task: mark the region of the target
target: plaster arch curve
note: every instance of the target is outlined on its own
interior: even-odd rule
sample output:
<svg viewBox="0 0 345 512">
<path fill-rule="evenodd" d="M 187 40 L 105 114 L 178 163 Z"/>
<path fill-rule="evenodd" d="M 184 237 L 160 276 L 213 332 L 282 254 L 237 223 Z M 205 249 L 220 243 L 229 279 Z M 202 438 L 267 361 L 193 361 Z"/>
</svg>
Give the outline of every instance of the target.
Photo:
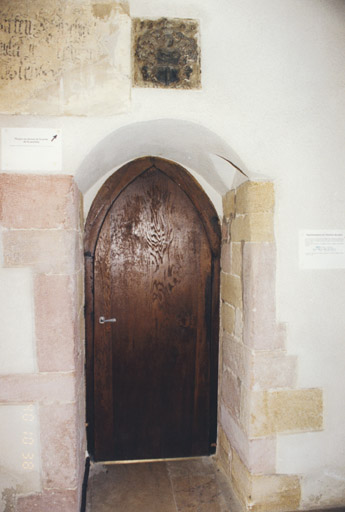
<svg viewBox="0 0 345 512">
<path fill-rule="evenodd" d="M 143 156 L 156 156 L 172 160 L 186 168 L 199 182 L 214 204 L 220 217 L 222 213 L 221 198 L 228 190 L 237 186 L 249 178 L 249 174 L 244 164 L 233 149 L 219 135 L 195 122 L 173 119 L 158 119 L 154 120 L 132 123 L 119 128 L 98 143 L 84 159 L 75 176 L 75 180 L 84 196 L 85 213 L 86 215 L 97 192 L 105 180 L 118 168 L 130 161 Z"/>
</svg>

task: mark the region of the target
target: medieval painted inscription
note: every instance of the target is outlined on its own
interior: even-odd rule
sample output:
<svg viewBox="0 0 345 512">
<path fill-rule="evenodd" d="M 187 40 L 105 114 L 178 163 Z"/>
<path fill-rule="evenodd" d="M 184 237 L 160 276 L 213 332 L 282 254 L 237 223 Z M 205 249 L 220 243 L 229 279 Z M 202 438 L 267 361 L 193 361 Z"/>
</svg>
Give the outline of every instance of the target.
<svg viewBox="0 0 345 512">
<path fill-rule="evenodd" d="M 129 97 L 129 83 L 130 59 L 128 54 L 128 64 L 118 62 L 116 56 L 118 52 L 117 43 L 127 37 L 129 45 L 130 24 L 128 15 L 120 2 L 96 4 L 76 2 L 37 0 L 30 2 L 23 0 L 7 0 L 0 3 L 0 111 L 6 113 L 28 113 L 48 115 L 69 114 L 84 115 L 105 112 L 121 110 L 118 104 L 124 105 Z M 109 100 L 109 89 L 113 89 L 113 100 Z M 104 16 L 98 13 L 105 11 L 99 7 L 106 7 Z"/>
</svg>

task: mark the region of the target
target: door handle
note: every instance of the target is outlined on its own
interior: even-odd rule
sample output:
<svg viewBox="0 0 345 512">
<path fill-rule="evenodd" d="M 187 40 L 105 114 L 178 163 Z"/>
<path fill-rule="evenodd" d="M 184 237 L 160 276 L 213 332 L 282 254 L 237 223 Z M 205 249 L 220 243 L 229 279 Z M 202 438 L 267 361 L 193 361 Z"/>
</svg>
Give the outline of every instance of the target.
<svg viewBox="0 0 345 512">
<path fill-rule="evenodd" d="M 100 324 L 109 323 L 114 323 L 116 322 L 116 318 L 105 319 L 105 318 L 106 317 L 102 316 L 100 317 L 99 318 L 99 322 Z"/>
</svg>

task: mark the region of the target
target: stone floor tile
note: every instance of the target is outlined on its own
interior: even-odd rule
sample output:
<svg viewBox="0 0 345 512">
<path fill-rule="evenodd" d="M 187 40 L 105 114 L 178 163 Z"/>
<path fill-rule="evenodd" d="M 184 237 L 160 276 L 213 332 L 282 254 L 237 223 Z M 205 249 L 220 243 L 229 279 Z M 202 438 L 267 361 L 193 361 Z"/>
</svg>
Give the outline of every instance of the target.
<svg viewBox="0 0 345 512">
<path fill-rule="evenodd" d="M 214 475 L 208 475 L 204 476 L 200 475 L 194 476 L 189 475 L 184 477 L 179 477 L 172 479 L 172 484 L 174 496 L 178 512 L 225 512 L 228 510 L 222 497 L 220 488 L 218 487 L 216 479 Z"/>
<path fill-rule="evenodd" d="M 91 468 L 88 489 L 88 501 L 87 512 L 177 512 L 169 478 L 165 462 L 156 462 L 154 463 L 126 464 L 118 465 L 97 465 Z"/>
</svg>

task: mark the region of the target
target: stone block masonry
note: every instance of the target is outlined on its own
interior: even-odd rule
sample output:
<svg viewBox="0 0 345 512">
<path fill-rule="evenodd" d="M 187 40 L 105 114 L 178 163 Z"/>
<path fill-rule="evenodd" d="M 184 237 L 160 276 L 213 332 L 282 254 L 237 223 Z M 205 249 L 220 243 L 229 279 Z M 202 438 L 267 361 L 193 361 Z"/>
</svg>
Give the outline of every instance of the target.
<svg viewBox="0 0 345 512">
<path fill-rule="evenodd" d="M 37 435 L 15 434 L 16 427 L 6 433 L 8 438 L 1 441 L 18 447 L 19 459 L 12 462 L 15 467 L 3 468 L 5 472 L 12 475 L 10 479 L 2 480 L 1 494 L 5 500 L 1 504 L 19 512 L 41 510 L 79 512 L 82 482 L 85 459 L 84 352 L 83 303 L 83 281 L 81 196 L 71 176 L 0 175 L 0 224 L 2 232 L 2 272 L 14 277 L 21 271 L 27 280 L 31 277 L 31 285 L 26 285 L 25 292 L 32 304 L 31 319 L 32 333 L 22 337 L 21 343 L 28 346 L 32 363 L 30 367 L 11 367 L 0 374 L 0 411 L 13 407 L 23 407 L 22 420 L 31 421 L 31 411 L 37 411 Z M 16 345 L 18 332 L 8 325 L 4 333 L 2 343 L 9 346 Z M 5 279 L 6 286 L 11 287 L 11 279 Z M 35 473 L 36 479 L 30 478 L 30 472 Z M 22 453 L 29 460 L 21 460 Z M 25 429 L 29 432 L 30 422 Z"/>
<path fill-rule="evenodd" d="M 241 459 L 234 449 L 232 456 L 231 481 L 246 510 L 257 512 L 289 512 L 298 510 L 301 497 L 301 490 L 298 476 L 282 475 L 254 475 L 248 471 L 247 467 L 243 463 Z"/>
<path fill-rule="evenodd" d="M 323 402 L 322 391 L 319 389 L 283 389 L 275 391 L 267 391 L 253 392 L 251 395 L 251 420 L 247 428 L 250 437 L 260 437 L 273 435 L 277 433 L 312 431 L 322 430 L 323 424 L 322 416 L 323 406 Z"/>
<path fill-rule="evenodd" d="M 311 432 L 323 429 L 323 395 L 320 389 L 296 389 L 297 361 L 295 356 L 287 354 L 285 350 L 286 326 L 276 323 L 275 288 L 275 275 L 276 255 L 274 239 L 274 188 L 271 182 L 248 182 L 229 192 L 223 198 L 223 225 L 221 273 L 221 377 L 219 400 L 219 430 L 217 455 L 220 465 L 231 481 L 245 511 L 280 512 L 299 509 L 301 497 L 301 483 L 298 475 L 282 475 L 276 473 L 276 436 L 281 433 Z"/>
</svg>

